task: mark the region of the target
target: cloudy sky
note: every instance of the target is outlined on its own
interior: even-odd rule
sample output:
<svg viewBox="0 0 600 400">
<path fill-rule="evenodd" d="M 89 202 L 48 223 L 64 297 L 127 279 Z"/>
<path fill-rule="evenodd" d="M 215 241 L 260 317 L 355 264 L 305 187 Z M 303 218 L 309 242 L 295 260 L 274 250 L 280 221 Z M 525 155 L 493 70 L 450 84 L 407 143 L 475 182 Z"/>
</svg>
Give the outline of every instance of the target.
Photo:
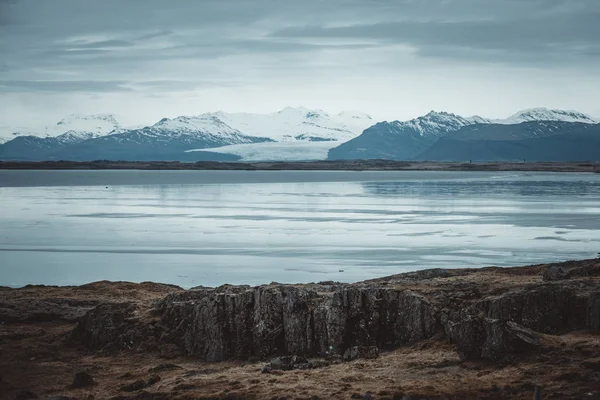
<svg viewBox="0 0 600 400">
<path fill-rule="evenodd" d="M 299 105 L 334 112 L 345 110 L 365 111 L 378 119 L 407 119 L 435 109 L 467 115 L 478 114 L 490 117 L 504 117 L 520 109 L 541 106 L 579 110 L 600 117 L 600 0 L 161 0 L 0 0 L 0 125 L 28 125 L 54 122 L 70 113 L 116 113 L 127 124 L 151 123 L 160 118 L 220 110 L 231 111 L 268 112 Z"/>
</svg>

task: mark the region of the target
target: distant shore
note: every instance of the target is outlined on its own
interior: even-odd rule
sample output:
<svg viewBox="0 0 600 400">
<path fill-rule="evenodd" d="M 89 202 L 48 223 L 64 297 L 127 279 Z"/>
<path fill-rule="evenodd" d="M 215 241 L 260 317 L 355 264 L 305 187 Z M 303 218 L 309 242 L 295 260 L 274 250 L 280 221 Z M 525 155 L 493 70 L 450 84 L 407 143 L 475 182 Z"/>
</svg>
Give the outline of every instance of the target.
<svg viewBox="0 0 600 400">
<path fill-rule="evenodd" d="M 448 162 L 412 162 L 381 160 L 331 161 L 289 162 L 253 162 L 249 163 L 235 162 L 210 162 L 204 161 L 192 163 L 174 161 L 170 162 L 158 161 L 109 161 L 103 160 L 86 162 L 60 161 L 26 162 L 14 161 L 0 161 L 0 169 L 5 170 L 157 170 L 249 170 L 254 171 L 265 170 L 269 171 L 282 170 L 371 171 L 518 171 L 561 172 L 583 172 L 600 173 L 600 163 L 588 162 L 484 162 L 470 163 Z"/>
</svg>

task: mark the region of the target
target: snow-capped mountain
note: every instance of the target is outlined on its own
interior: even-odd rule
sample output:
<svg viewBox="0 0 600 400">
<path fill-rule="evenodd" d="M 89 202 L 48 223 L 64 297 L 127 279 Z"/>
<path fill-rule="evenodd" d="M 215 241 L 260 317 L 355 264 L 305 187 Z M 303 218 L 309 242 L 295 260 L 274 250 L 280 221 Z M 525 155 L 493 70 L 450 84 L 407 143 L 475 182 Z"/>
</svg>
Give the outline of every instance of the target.
<svg viewBox="0 0 600 400">
<path fill-rule="evenodd" d="M 233 113 L 227 113 L 220 111 L 206 115 L 212 116 L 247 135 L 270 138 L 278 142 L 311 141 L 347 141 L 361 134 L 363 130 L 372 125 L 374 120 L 368 115 L 363 113 L 346 111 L 338 114 L 329 114 L 321 110 L 313 110 L 302 107 L 288 107 L 278 112 L 267 114 Z"/>
<path fill-rule="evenodd" d="M 494 123 L 505 124 L 510 125 L 533 121 L 556 121 L 582 123 L 593 124 L 600 123 L 600 121 L 597 120 L 584 113 L 573 111 L 560 110 L 544 108 L 535 108 L 521 111 L 505 119 L 491 121 Z"/>
<path fill-rule="evenodd" d="M 215 118 L 215 123 L 220 122 L 236 129 L 247 135 L 270 138 L 273 143 L 264 142 L 260 143 L 241 143 L 206 149 L 209 151 L 222 154 L 230 154 L 239 157 L 244 161 L 275 161 L 298 160 L 304 161 L 325 159 L 329 150 L 334 147 L 361 134 L 363 130 L 373 124 L 372 118 L 365 113 L 350 111 L 344 111 L 338 114 L 329 114 L 321 110 L 313 110 L 302 107 L 288 107 L 278 112 L 267 114 L 233 113 L 226 113 L 221 111 L 190 118 Z"/>
<path fill-rule="evenodd" d="M 507 119 L 493 120 L 475 116 L 467 118 L 446 112 L 431 112 L 421 117 L 406 121 L 381 122 L 367 129 L 359 136 L 329 151 L 329 159 L 376 159 L 374 158 L 409 160 L 413 159 L 436 143 L 439 139 L 449 136 L 466 140 L 521 140 L 546 137 L 572 131 L 578 123 L 589 125 L 599 123 L 592 118 L 580 112 L 536 108 L 519 112 Z M 509 126 L 509 129 L 494 129 L 498 125 Z M 525 127 L 520 126 L 527 123 L 532 124 Z"/>
<path fill-rule="evenodd" d="M 381 122 L 367 129 L 359 136 L 329 151 L 329 159 L 339 160 L 344 159 L 410 159 L 425 150 L 441 137 L 467 126 L 475 124 L 488 124 L 489 120 L 476 116 L 467 118 L 450 113 L 432 111 L 424 116 L 407 121 Z"/>
<path fill-rule="evenodd" d="M 171 119 L 165 118 L 152 126 L 128 132 L 139 132 L 149 137 L 159 140 L 170 140 L 176 137 L 182 139 L 195 140 L 198 138 L 205 138 L 206 140 L 218 142 L 225 144 L 251 143 L 255 141 L 247 134 L 233 128 L 215 115 L 206 114 L 198 116 L 188 117 L 184 116 Z M 124 138 L 128 138 L 125 134 Z"/>
<path fill-rule="evenodd" d="M 452 113 L 432 111 L 425 115 L 405 122 L 395 121 L 388 123 L 399 131 L 406 131 L 410 130 L 419 133 L 422 137 L 433 136 L 441 136 L 449 132 L 455 131 L 465 126 L 477 123 L 489 123 L 489 121 L 477 116 L 466 118 Z"/>
<path fill-rule="evenodd" d="M 111 114 L 100 114 L 96 115 L 71 115 L 61 120 L 54 125 L 47 128 L 45 135 L 54 136 L 70 133 L 71 138 L 80 135 L 85 139 L 96 137 L 104 136 L 112 133 L 116 133 L 122 130 L 120 123 L 116 120 L 115 116 Z"/>
<path fill-rule="evenodd" d="M 272 139 L 246 135 L 224 123 L 214 116 L 203 115 L 195 117 L 179 117 L 171 119 L 165 118 L 153 125 L 138 129 L 125 130 L 120 133 L 114 133 L 79 142 L 46 155 L 53 159 L 76 160 L 94 160 L 98 159 L 117 160 L 175 160 L 190 161 L 207 158 L 207 154 L 196 154 L 197 159 L 185 154 L 188 149 L 204 149 L 235 144 L 270 142 Z M 234 161 L 240 158 L 227 154 L 215 154 L 210 159 Z"/>
<path fill-rule="evenodd" d="M 52 125 L 35 128 L 4 129 L 3 133 L 9 132 L 9 137 L 0 147 L 0 157 L 4 159 L 38 160 L 52 158 L 51 154 L 56 154 L 79 143 L 121 132 L 122 128 L 113 115 L 105 114 L 103 115 L 71 115 Z"/>
<path fill-rule="evenodd" d="M 20 136 L 32 136 L 46 138 L 53 138 L 62 137 L 61 141 L 74 143 L 80 141 L 87 140 L 122 131 L 123 129 L 113 114 L 83 115 L 78 115 L 74 114 L 66 117 L 54 124 L 34 127 L 15 127 L 17 128 L 4 127 L 0 128 L 0 137 L 4 138 L 8 141 Z"/>
<path fill-rule="evenodd" d="M 374 122 L 369 115 L 359 112 L 344 112 L 333 114 L 301 107 L 287 107 L 280 111 L 268 114 L 228 113 L 221 111 L 197 115 L 162 119 L 153 125 L 132 129 L 124 129 L 111 114 L 88 116 L 72 115 L 53 125 L 36 129 L 21 128 L 10 130 L 0 127 L 0 133 L 12 132 L 12 140 L 0 145 L 0 159 L 75 159 L 82 160 L 105 159 L 183 160 L 206 159 L 256 161 L 316 160 L 326 158 L 327 153 L 331 159 L 363 159 L 370 158 L 413 159 L 440 139 L 459 133 L 454 139 L 460 139 L 462 134 L 470 140 L 491 140 L 502 133 L 500 140 L 524 140 L 528 134 L 533 138 L 548 137 L 576 129 L 577 124 L 595 125 L 596 120 L 582 113 L 541 108 L 525 110 L 505 119 L 495 120 L 475 116 L 466 117 L 446 112 L 432 112 L 408 121 Z M 509 125 L 510 130 L 487 128 Z M 534 124 L 523 130 L 517 125 Z"/>
</svg>

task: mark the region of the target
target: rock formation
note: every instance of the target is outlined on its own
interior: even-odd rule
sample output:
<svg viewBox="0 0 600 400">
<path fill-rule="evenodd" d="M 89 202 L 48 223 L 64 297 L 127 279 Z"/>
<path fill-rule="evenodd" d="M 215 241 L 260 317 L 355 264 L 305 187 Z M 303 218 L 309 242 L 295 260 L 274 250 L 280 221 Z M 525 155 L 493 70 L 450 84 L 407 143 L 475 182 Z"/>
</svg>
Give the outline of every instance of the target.
<svg viewBox="0 0 600 400">
<path fill-rule="evenodd" d="M 454 344 L 462 360 L 483 358 L 499 362 L 516 354 L 537 350 L 554 343 L 547 335 L 557 335 L 580 330 L 600 331 L 600 291 L 595 272 L 599 264 L 593 261 L 570 269 L 568 264 L 528 268 L 525 273 L 498 269 L 480 270 L 479 274 L 492 273 L 504 279 L 503 285 L 495 287 L 469 278 L 478 275 L 472 270 L 435 270 L 406 274 L 358 284 L 337 284 L 330 282 L 304 285 L 226 286 L 214 289 L 201 288 L 169 294 L 144 313 L 136 303 L 101 304 L 87 313 L 73 332 L 72 339 L 92 349 L 155 349 L 163 343 L 174 344 L 186 353 L 207 361 L 221 361 L 231 359 L 267 358 L 274 355 L 342 356 L 351 348 L 374 348 L 388 350 L 434 337 L 445 337 Z"/>
</svg>

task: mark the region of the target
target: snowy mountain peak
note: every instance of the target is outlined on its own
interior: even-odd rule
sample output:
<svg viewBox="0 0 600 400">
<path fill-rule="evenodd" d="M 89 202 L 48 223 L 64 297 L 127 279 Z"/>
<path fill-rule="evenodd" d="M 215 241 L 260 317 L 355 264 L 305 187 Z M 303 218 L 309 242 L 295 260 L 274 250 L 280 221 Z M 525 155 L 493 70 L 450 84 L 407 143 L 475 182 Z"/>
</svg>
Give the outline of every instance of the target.
<svg viewBox="0 0 600 400">
<path fill-rule="evenodd" d="M 507 119 L 494 122 L 506 124 L 515 124 L 532 121 L 553 121 L 574 122 L 594 124 L 600 122 L 589 116 L 581 112 L 573 111 L 560 110 L 544 108 L 534 108 L 521 111 L 507 118 Z"/>
<path fill-rule="evenodd" d="M 398 129 L 407 128 L 416 131 L 422 136 L 438 136 L 443 135 L 449 132 L 457 130 L 464 126 L 472 124 L 476 122 L 452 113 L 444 112 L 431 111 L 423 116 L 407 121 L 402 122 L 398 121 L 393 122 Z"/>
<path fill-rule="evenodd" d="M 34 128 L 30 127 L 20 127 L 16 128 L 4 127 L 0 127 L 0 136 L 12 139 L 21 136 L 30 136 L 56 138 L 61 137 L 61 141 L 65 141 L 71 143 L 107 135 L 109 134 L 121 132 L 123 129 L 113 114 L 82 115 L 72 114 L 60 120 L 55 124 L 38 126 Z"/>
<path fill-rule="evenodd" d="M 121 125 L 112 114 L 84 115 L 78 115 L 74 114 L 62 119 L 53 126 L 47 127 L 49 135 L 56 134 L 61 134 L 69 131 L 80 132 L 86 132 L 93 133 L 97 135 L 102 135 L 107 134 L 113 131 L 121 129 Z"/>
<path fill-rule="evenodd" d="M 171 119 L 165 117 L 151 127 L 154 128 L 175 133 L 180 133 L 199 132 L 217 134 L 242 134 L 238 130 L 233 128 L 223 121 L 216 113 L 213 114 L 204 114 L 196 116 L 182 116 Z"/>
<path fill-rule="evenodd" d="M 82 115 L 78 114 L 72 114 L 58 121 L 55 125 L 60 125 L 65 126 L 84 123 L 91 124 L 103 125 L 107 123 L 111 124 L 114 126 L 120 126 L 120 125 L 113 114 Z"/>
</svg>

